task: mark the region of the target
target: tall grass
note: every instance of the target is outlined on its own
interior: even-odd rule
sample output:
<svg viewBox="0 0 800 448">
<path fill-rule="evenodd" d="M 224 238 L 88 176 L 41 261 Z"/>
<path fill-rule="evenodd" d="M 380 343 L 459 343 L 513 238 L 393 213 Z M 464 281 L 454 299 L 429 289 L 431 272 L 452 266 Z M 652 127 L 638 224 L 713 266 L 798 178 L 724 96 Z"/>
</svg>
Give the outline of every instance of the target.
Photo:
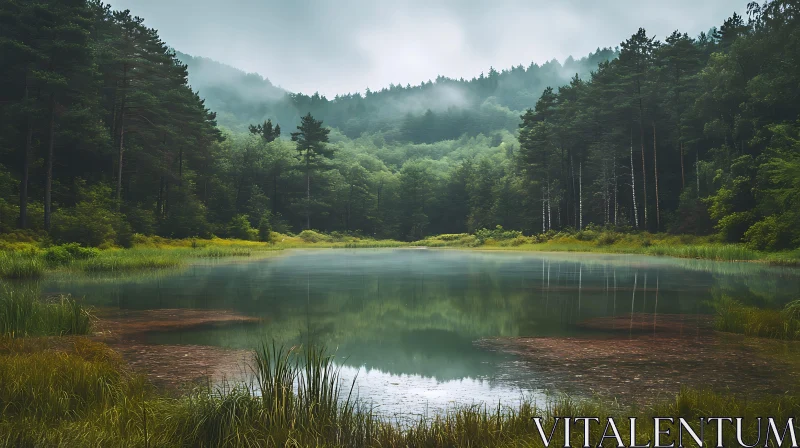
<svg viewBox="0 0 800 448">
<path fill-rule="evenodd" d="M 0 291 L 0 336 L 20 337 L 25 336 L 43 336 L 76 335 L 88 334 L 91 330 L 91 318 L 88 312 L 76 301 L 68 296 L 62 296 L 52 302 L 45 302 L 37 297 L 38 292 L 32 289 L 18 288 L 6 288 Z"/>
<path fill-rule="evenodd" d="M 687 258 L 704 259 L 720 261 L 743 261 L 756 260 L 762 258 L 762 255 L 741 245 L 722 245 L 706 244 L 704 245 L 664 245 L 650 246 L 643 252 L 647 254 L 656 255 L 671 256 L 681 258 Z"/>
<path fill-rule="evenodd" d="M 716 329 L 720 331 L 742 334 L 749 336 L 789 340 L 795 340 L 800 339 L 800 300 L 790 302 L 782 310 L 766 309 L 746 306 L 728 297 L 724 297 L 715 304 L 717 315 L 715 322 Z"/>
<path fill-rule="evenodd" d="M 44 261 L 37 256 L 29 253 L 0 252 L 0 278 L 11 279 L 27 279 L 40 277 L 43 273 L 46 267 Z"/>
<path fill-rule="evenodd" d="M 225 247 L 213 246 L 195 250 L 192 255 L 201 258 L 213 258 L 236 257 L 250 257 L 252 253 L 251 249 L 239 247 Z"/>
<path fill-rule="evenodd" d="M 118 250 L 102 252 L 99 256 L 74 262 L 72 267 L 79 270 L 92 273 L 103 272 L 115 272 L 154 269 L 161 269 L 178 267 L 184 264 L 184 261 L 177 251 L 169 250 L 147 249 L 131 249 L 127 250 Z"/>
</svg>

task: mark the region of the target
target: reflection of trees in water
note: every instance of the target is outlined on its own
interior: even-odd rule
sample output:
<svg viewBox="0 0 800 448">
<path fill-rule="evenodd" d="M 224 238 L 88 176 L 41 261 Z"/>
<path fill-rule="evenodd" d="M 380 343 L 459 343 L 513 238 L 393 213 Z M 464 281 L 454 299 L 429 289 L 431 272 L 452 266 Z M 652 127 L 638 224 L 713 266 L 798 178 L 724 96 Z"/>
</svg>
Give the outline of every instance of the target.
<svg viewBox="0 0 800 448">
<path fill-rule="evenodd" d="M 372 365 L 390 372 L 423 371 L 429 366 L 431 375 L 448 377 L 447 365 L 463 362 L 459 369 L 478 372 L 481 363 L 493 363 L 471 347 L 471 342 L 484 337 L 579 335 L 590 331 L 576 324 L 595 318 L 630 315 L 632 328 L 642 313 L 664 314 L 710 312 L 707 303 L 722 294 L 743 297 L 752 302 L 767 304 L 792 299 L 800 283 L 796 272 L 760 266 L 648 257 L 577 254 L 536 254 L 390 250 L 337 251 L 299 252 L 294 255 L 248 263 L 213 266 L 191 266 L 175 274 L 121 278 L 113 282 L 62 277 L 48 280 L 43 289 L 85 296 L 90 303 L 132 309 L 165 308 L 211 308 L 229 309 L 266 318 L 263 326 L 207 330 L 181 335 L 184 340 L 236 347 L 252 347 L 265 337 L 290 345 L 314 339 L 355 358 L 351 362 Z"/>
</svg>

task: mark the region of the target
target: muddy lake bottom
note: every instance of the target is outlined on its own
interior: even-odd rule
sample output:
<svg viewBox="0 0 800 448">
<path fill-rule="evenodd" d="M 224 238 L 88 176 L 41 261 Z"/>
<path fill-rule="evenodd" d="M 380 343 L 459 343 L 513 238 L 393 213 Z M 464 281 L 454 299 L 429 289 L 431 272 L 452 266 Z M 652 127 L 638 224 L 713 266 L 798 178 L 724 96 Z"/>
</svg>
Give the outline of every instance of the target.
<svg viewBox="0 0 800 448">
<path fill-rule="evenodd" d="M 800 343 L 751 338 L 713 331 L 713 317 L 706 315 L 661 315 L 634 313 L 627 316 L 588 319 L 578 325 L 594 332 L 594 337 L 541 337 L 485 338 L 473 342 L 477 350 L 511 355 L 515 361 L 508 364 L 509 376 L 517 376 L 524 371 L 538 378 L 531 389 L 549 396 L 565 393 L 573 397 L 615 400 L 622 406 L 645 405 L 671 398 L 683 387 L 727 392 L 747 397 L 794 392 L 800 376 L 790 363 L 778 354 L 800 355 Z M 166 392 L 174 394 L 197 385 L 216 385 L 246 381 L 253 351 L 194 344 L 155 344 L 147 342 L 147 334 L 152 331 L 166 332 L 254 324 L 260 320 L 230 311 L 174 309 L 135 311 L 101 310 L 96 338 L 108 344 L 117 351 L 135 371 L 146 374 L 152 383 Z M 486 403 L 492 403 L 492 397 L 487 397 Z"/>
</svg>

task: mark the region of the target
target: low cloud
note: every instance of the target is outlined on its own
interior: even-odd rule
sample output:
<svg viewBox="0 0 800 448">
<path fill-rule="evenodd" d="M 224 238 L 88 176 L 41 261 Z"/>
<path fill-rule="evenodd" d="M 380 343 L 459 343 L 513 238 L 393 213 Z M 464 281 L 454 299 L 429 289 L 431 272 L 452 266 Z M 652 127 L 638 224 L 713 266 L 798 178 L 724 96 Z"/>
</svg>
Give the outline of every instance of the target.
<svg viewBox="0 0 800 448">
<path fill-rule="evenodd" d="M 488 70 L 490 66 L 500 69 L 532 62 L 543 63 L 555 57 L 562 61 L 569 55 L 579 58 L 600 47 L 616 46 L 642 26 L 662 39 L 676 29 L 695 35 L 719 24 L 735 11 L 744 14 L 747 1 L 715 0 L 678 0 L 667 2 L 652 0 L 566 1 L 530 0 L 486 1 L 478 0 L 342 0 L 337 2 L 304 0 L 119 0 L 111 5 L 116 9 L 129 9 L 159 31 L 167 43 L 183 52 L 212 58 L 250 72 L 257 72 L 286 89 L 310 94 L 316 91 L 331 97 L 337 94 L 362 92 L 368 87 L 376 91 L 391 84 L 417 84 L 440 75 L 470 78 Z"/>
</svg>

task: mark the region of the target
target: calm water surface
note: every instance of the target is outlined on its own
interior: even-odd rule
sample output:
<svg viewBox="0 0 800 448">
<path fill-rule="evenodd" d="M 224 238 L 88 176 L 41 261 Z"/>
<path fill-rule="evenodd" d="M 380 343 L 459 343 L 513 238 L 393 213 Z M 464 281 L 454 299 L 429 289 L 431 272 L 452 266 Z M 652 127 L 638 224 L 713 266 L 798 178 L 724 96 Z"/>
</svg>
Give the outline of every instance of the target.
<svg viewBox="0 0 800 448">
<path fill-rule="evenodd" d="M 387 412 L 432 413 L 460 403 L 514 404 L 524 396 L 541 397 L 548 392 L 547 381 L 514 356 L 479 348 L 473 343 L 483 338 L 547 336 L 603 337 L 602 329 L 589 330 L 577 324 L 601 318 L 634 313 L 682 314 L 711 313 L 713 301 L 726 295 L 761 307 L 778 307 L 800 296 L 799 271 L 741 263 L 727 263 L 622 255 L 522 253 L 399 249 L 385 250 L 296 250 L 266 259 L 193 265 L 180 271 L 121 278 L 51 278 L 44 287 L 48 293 L 71 293 L 94 305 L 136 310 L 170 308 L 225 309 L 263 318 L 263 323 L 148 334 L 149 344 L 197 344 L 236 348 L 254 348 L 265 339 L 288 345 L 316 341 L 337 352 L 345 380 L 355 377 L 359 396 Z"/>
</svg>

